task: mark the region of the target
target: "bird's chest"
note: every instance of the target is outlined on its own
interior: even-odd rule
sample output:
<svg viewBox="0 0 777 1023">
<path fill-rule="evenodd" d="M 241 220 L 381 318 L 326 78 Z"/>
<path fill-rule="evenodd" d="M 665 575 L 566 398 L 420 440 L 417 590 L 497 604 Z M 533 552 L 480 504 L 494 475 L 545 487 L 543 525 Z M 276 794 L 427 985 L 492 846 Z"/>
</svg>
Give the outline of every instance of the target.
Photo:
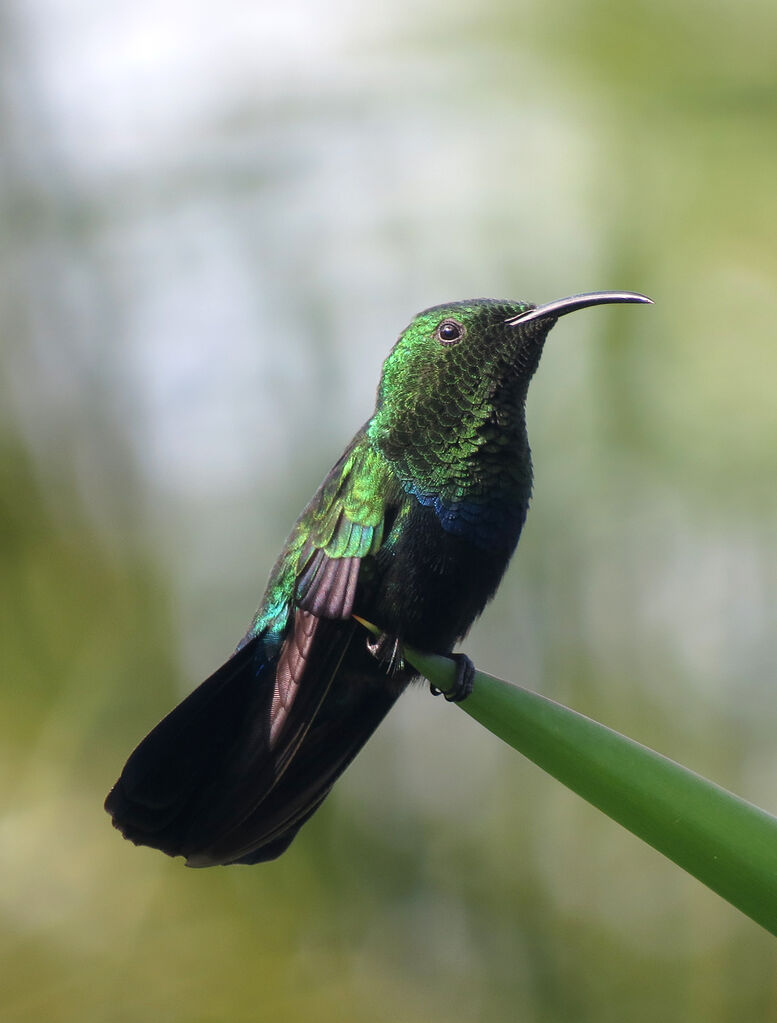
<svg viewBox="0 0 777 1023">
<path fill-rule="evenodd" d="M 394 525 L 384 545 L 366 569 L 364 583 L 357 595 L 356 608 L 362 607 L 364 615 L 387 632 L 423 649 L 446 653 L 464 635 L 497 589 L 518 539 L 522 522 L 514 522 L 488 547 L 474 543 L 468 536 L 448 528 L 436 509 L 413 501 Z"/>
</svg>

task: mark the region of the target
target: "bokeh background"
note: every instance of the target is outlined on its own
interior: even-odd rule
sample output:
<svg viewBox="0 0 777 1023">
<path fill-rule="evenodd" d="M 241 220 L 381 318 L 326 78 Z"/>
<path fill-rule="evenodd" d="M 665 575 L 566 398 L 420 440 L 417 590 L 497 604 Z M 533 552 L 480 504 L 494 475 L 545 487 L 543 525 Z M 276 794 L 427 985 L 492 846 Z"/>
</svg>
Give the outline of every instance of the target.
<svg viewBox="0 0 777 1023">
<path fill-rule="evenodd" d="M 415 311 L 442 300 L 488 295 L 541 301 L 584 290 L 626 287 L 651 294 L 656 307 L 594 309 L 558 323 L 529 398 L 537 491 L 520 549 L 501 592 L 465 645 L 480 666 L 540 690 L 643 741 L 772 811 L 777 811 L 777 338 L 777 9 L 773 2 L 540 0 L 391 3 L 225 0 L 6 0 L 0 13 L 0 591 L 0 1018 L 8 1023 L 221 1023 L 278 1020 L 762 1023 L 777 1018 L 777 957 L 773 938 L 449 707 L 418 690 L 406 696 L 287 854 L 273 865 L 196 871 L 120 840 L 101 805 L 131 746 L 178 698 L 226 658 L 251 617 L 272 561 L 298 511 L 372 405 L 380 362 Z"/>
</svg>

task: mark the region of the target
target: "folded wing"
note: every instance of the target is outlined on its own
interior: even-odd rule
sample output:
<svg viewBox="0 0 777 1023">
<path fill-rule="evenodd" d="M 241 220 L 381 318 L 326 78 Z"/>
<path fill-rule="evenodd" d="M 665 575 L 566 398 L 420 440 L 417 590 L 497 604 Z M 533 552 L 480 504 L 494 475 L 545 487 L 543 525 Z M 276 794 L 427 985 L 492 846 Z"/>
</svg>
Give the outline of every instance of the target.
<svg viewBox="0 0 777 1023">
<path fill-rule="evenodd" d="M 333 784 L 392 705 L 401 688 L 387 679 L 384 669 L 367 655 L 351 618 L 362 561 L 376 551 L 382 538 L 383 517 L 348 485 L 355 458 L 353 449 L 328 477 L 292 536 L 289 549 L 294 552 L 293 583 L 284 630 L 259 629 L 229 660 L 162 720 L 133 752 L 105 804 L 117 828 L 131 841 L 187 858 L 193 867 L 235 862 L 251 863 L 276 857 L 287 847 L 300 827 L 320 805 Z M 301 541 L 299 530 L 309 526 Z"/>
</svg>

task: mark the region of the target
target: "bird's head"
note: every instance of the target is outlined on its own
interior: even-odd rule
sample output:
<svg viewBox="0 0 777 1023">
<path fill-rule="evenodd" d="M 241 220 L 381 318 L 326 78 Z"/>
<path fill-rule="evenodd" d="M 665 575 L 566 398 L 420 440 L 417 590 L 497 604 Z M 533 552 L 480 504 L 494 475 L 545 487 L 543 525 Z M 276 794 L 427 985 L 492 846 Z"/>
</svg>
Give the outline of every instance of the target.
<svg viewBox="0 0 777 1023">
<path fill-rule="evenodd" d="M 577 295 L 538 306 L 526 302 L 480 299 L 434 306 L 417 315 L 400 337 L 384 363 L 375 412 L 369 427 L 371 437 L 389 458 L 432 437 L 444 444 L 452 438 L 467 449 L 478 445 L 479 430 L 488 420 L 505 419 L 495 425 L 523 424 L 523 407 L 529 383 L 538 364 L 547 334 L 562 315 L 591 306 L 614 303 L 651 303 L 646 296 L 628 292 L 601 292 Z"/>
</svg>

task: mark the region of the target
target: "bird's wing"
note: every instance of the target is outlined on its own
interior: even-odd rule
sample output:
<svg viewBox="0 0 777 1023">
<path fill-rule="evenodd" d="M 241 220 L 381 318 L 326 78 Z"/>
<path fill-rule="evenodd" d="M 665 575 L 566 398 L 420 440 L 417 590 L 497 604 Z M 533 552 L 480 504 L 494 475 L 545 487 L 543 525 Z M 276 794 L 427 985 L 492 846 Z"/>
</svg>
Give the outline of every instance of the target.
<svg viewBox="0 0 777 1023">
<path fill-rule="evenodd" d="M 281 566 L 279 575 L 291 581 L 288 605 L 292 628 L 286 636 L 280 656 L 271 711 L 270 744 L 278 743 L 283 734 L 286 760 L 292 753 L 286 722 L 306 673 L 308 663 L 318 645 L 317 636 L 322 620 L 346 621 L 351 618 L 363 558 L 377 552 L 382 541 L 386 509 L 382 487 L 385 470 L 382 462 L 365 440 L 349 448 L 331 471 L 298 522 L 289 545 L 289 557 L 293 564 Z"/>
<path fill-rule="evenodd" d="M 275 629 L 263 623 L 261 610 L 253 631 L 232 658 L 162 720 L 133 752 L 105 804 L 117 827 L 129 840 L 185 856 L 192 865 L 267 859 L 279 854 L 329 791 L 333 782 L 361 747 L 397 697 L 383 686 L 366 686 L 351 695 L 339 684 L 337 698 L 329 694 L 355 632 L 350 620 L 361 561 L 380 546 L 385 512 L 376 478 L 363 475 L 372 452 L 359 444 L 352 446 L 333 469 L 298 522 L 288 544 L 286 558 L 276 568 L 277 585 L 268 587 L 268 599 L 274 600 Z M 279 630 L 278 602 L 285 617 Z"/>
</svg>

